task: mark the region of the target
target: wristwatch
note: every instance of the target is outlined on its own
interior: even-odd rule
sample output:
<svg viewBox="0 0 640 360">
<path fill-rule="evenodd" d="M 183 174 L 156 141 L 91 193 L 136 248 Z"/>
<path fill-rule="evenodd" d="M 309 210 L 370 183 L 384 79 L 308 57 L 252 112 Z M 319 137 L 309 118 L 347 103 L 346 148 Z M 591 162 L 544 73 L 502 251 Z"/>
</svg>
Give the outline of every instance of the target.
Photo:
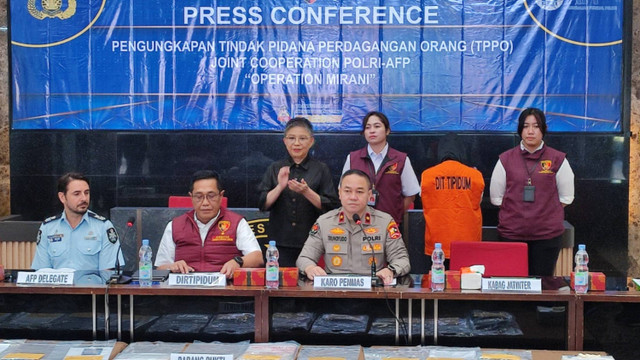
<svg viewBox="0 0 640 360">
<path fill-rule="evenodd" d="M 241 268 L 243 265 L 244 261 L 242 257 L 238 256 L 234 257 L 233 260 L 237 262 L 240 266 Z"/>
</svg>

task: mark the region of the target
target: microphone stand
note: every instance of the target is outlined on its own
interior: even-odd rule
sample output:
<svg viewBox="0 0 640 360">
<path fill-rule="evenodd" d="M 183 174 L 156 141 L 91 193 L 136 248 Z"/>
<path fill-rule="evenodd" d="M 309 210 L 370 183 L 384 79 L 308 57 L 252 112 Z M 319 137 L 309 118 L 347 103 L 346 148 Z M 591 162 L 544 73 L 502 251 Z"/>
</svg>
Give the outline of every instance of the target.
<svg viewBox="0 0 640 360">
<path fill-rule="evenodd" d="M 372 286 L 383 286 L 381 279 L 377 277 L 376 272 L 377 274 L 377 268 L 375 254 L 373 246 L 370 240 L 366 235 L 362 222 L 358 214 L 353 214 L 352 218 L 355 223 L 360 226 L 363 236 L 366 240 L 371 250 L 372 255 L 371 270 L 371 280 Z"/>
</svg>

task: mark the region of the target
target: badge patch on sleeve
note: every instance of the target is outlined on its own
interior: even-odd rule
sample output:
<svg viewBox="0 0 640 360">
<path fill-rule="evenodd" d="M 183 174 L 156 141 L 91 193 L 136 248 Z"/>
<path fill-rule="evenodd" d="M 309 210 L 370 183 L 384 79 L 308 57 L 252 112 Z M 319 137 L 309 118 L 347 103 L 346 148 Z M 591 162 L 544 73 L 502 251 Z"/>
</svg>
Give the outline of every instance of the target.
<svg viewBox="0 0 640 360">
<path fill-rule="evenodd" d="M 395 239 L 397 239 L 401 237 L 401 234 L 397 225 L 395 221 L 391 221 L 388 226 L 387 229 L 388 234 L 390 238 Z"/>
<path fill-rule="evenodd" d="M 319 226 L 318 223 L 315 223 L 312 227 L 309 233 L 311 235 L 315 235 L 317 234 L 319 230 Z"/>
<path fill-rule="evenodd" d="M 107 236 L 109 240 L 112 244 L 115 244 L 119 239 L 118 235 L 115 229 L 116 228 L 110 227 L 106 232 Z"/>
</svg>

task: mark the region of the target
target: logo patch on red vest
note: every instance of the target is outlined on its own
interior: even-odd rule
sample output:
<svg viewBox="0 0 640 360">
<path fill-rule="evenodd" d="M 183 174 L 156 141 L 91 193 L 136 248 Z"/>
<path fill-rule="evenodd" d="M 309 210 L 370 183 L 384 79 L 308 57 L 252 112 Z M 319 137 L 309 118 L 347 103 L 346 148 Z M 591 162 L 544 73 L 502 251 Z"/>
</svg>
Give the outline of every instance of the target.
<svg viewBox="0 0 640 360">
<path fill-rule="evenodd" d="M 222 233 L 223 234 L 229 229 L 231 225 L 230 221 L 227 221 L 223 220 L 218 223 L 218 227 L 219 229 Z"/>
<path fill-rule="evenodd" d="M 389 166 L 385 172 L 385 174 L 399 174 L 397 170 L 398 166 L 398 163 L 395 163 L 390 166 Z"/>
<path fill-rule="evenodd" d="M 543 160 L 539 162 L 542 169 L 539 173 L 554 173 L 550 170 L 553 162 L 550 160 Z"/>
</svg>

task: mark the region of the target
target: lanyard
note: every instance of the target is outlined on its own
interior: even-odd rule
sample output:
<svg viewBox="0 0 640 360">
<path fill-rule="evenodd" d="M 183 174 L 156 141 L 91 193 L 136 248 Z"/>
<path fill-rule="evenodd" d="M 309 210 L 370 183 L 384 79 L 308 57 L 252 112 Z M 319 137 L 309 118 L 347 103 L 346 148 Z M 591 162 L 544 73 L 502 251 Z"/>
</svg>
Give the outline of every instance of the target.
<svg viewBox="0 0 640 360">
<path fill-rule="evenodd" d="M 530 186 L 532 185 L 532 181 L 531 176 L 538 163 L 538 162 L 546 150 L 546 146 L 543 146 L 542 150 L 541 150 L 539 155 L 535 159 L 531 159 L 535 161 L 534 162 L 533 166 L 529 169 L 527 166 L 526 161 L 527 159 L 524 154 L 521 154 L 521 159 L 522 157 L 524 167 L 527 174 L 528 179 L 527 180 L 527 185 Z"/>
<path fill-rule="evenodd" d="M 375 190 L 376 180 L 377 182 L 377 176 L 376 176 L 379 171 L 383 169 L 383 167 L 389 159 L 388 154 L 384 156 L 381 163 L 379 169 L 378 167 L 378 172 L 375 171 L 375 166 L 373 162 L 373 160 L 369 154 L 367 154 L 368 159 L 369 158 L 370 162 L 368 168 L 368 174 L 371 180 L 372 184 L 372 189 Z"/>
</svg>

